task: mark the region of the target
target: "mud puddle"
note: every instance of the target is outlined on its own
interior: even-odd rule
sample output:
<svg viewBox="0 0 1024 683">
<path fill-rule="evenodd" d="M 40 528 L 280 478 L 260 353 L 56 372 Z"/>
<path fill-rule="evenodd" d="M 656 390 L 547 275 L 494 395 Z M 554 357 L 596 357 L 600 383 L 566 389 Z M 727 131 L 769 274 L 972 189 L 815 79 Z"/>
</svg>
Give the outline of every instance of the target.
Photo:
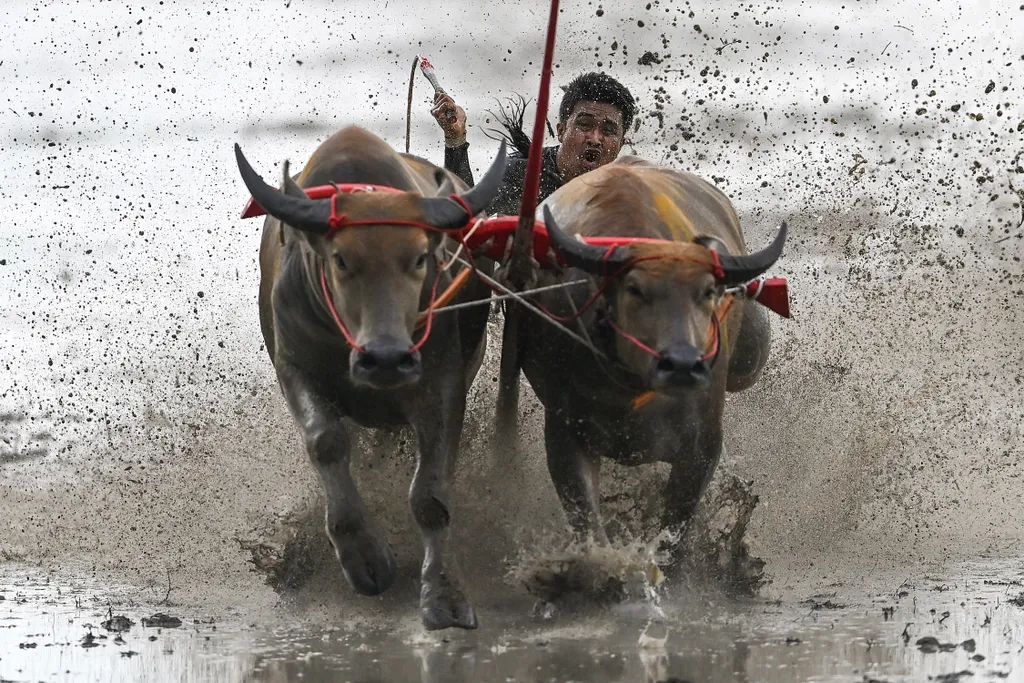
<svg viewBox="0 0 1024 683">
<path fill-rule="evenodd" d="M 853 570 L 813 582 L 799 577 L 757 599 L 733 601 L 697 596 L 679 588 L 667 589 L 659 609 L 635 604 L 592 612 L 563 612 L 547 617 L 530 615 L 528 610 L 490 608 L 478 632 L 423 633 L 413 613 L 379 617 L 356 623 L 341 615 L 333 626 L 297 614 L 282 601 L 270 614 L 252 615 L 243 604 L 211 614 L 193 606 L 179 606 L 126 586 L 101 585 L 95 577 L 82 580 L 8 567 L 0 578 L 0 681 L 351 681 L 355 682 L 584 681 L 595 683 L 623 681 L 958 681 L 1021 680 L 1024 670 L 1024 561 L 992 559 L 915 574 L 874 571 L 867 587 Z"/>
</svg>

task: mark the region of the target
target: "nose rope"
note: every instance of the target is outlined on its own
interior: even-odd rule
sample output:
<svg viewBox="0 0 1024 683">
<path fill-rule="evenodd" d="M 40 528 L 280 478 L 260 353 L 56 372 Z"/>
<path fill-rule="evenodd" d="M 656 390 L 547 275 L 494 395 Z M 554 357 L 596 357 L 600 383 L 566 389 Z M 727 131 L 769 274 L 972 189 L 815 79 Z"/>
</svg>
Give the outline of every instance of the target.
<svg viewBox="0 0 1024 683">
<path fill-rule="evenodd" d="M 455 277 L 449 287 L 438 297 L 437 291 L 442 276 L 450 267 L 453 261 L 446 264 L 437 259 L 437 268 L 427 309 L 418 315 L 416 327 L 424 327 L 424 332 L 419 341 L 410 348 L 410 353 L 417 353 L 430 337 L 435 310 L 438 305 L 451 300 L 468 281 L 468 271 Z M 346 214 L 337 212 L 337 197 L 345 191 L 335 183 L 330 183 L 335 192 L 330 197 L 331 213 L 328 219 L 329 228 L 325 236 L 329 238 L 336 232 L 345 227 L 359 225 L 405 225 L 453 236 L 450 231 L 440 229 L 429 224 L 416 221 L 388 219 L 349 220 Z M 330 313 L 338 329 L 350 347 L 360 353 L 366 353 L 365 348 L 359 345 L 338 314 L 327 282 L 325 266 L 322 262 L 320 268 L 320 282 L 322 292 Z M 464 198 L 454 193 L 447 197 L 456 203 L 465 211 L 467 225 L 473 217 L 472 209 Z M 367 192 L 379 189 L 392 192 L 401 192 L 394 188 L 371 186 L 356 186 L 349 189 L 350 192 Z M 455 234 L 460 250 L 465 246 L 466 235 Z M 478 221 L 470 232 L 471 235 L 482 221 Z M 477 271 L 471 259 L 470 270 Z"/>
<path fill-rule="evenodd" d="M 429 338 L 436 309 L 441 297 L 437 296 L 438 286 L 443 272 L 439 267 L 431 289 L 430 301 L 426 310 L 418 316 L 417 327 L 424 326 L 424 332 L 419 341 L 410 348 L 410 353 L 414 353 L 420 350 Z M 320 279 L 321 289 L 331 315 L 338 329 L 350 347 L 360 353 L 366 353 L 365 348 L 359 345 L 342 320 L 335 307 L 331 293 L 327 283 L 325 267 L 321 264 L 320 271 Z M 457 278 L 452 284 L 460 287 L 464 285 L 468 278 Z M 444 295 L 448 294 L 447 289 Z"/>
<path fill-rule="evenodd" d="M 365 353 L 365 349 L 357 343 L 341 319 L 336 309 L 329 289 L 327 283 L 325 269 L 321 263 L 320 272 L 320 281 L 323 294 L 330 312 L 336 325 L 350 347 L 354 350 L 360 353 Z"/>
<path fill-rule="evenodd" d="M 718 307 L 712 315 L 710 323 L 711 327 L 711 339 L 708 343 L 709 349 L 701 356 L 700 361 L 714 363 L 717 359 L 720 348 L 720 327 L 721 321 L 727 315 L 733 300 L 732 296 L 728 295 L 724 306 Z M 610 318 L 607 322 L 618 335 L 655 359 L 662 359 L 663 355 L 634 336 L 625 331 Z"/>
<path fill-rule="evenodd" d="M 416 353 L 421 349 L 428 339 L 431 332 L 437 298 L 437 290 L 443 271 L 439 266 L 432 287 L 430 301 L 426 313 L 426 319 L 424 332 L 419 341 L 414 344 L 410 350 L 410 353 Z"/>
</svg>

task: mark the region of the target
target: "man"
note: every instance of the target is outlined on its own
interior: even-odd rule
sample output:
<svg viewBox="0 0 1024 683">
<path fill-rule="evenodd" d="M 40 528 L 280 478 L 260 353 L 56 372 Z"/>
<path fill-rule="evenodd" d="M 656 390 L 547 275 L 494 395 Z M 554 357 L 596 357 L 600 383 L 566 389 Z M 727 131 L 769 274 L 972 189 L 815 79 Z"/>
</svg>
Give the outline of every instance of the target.
<svg viewBox="0 0 1024 683">
<path fill-rule="evenodd" d="M 591 72 L 575 77 L 564 89 L 556 131 L 559 144 L 543 148 L 542 167 L 538 200 L 539 204 L 563 184 L 584 173 L 609 163 L 617 157 L 636 114 L 636 103 L 628 89 L 612 77 L 602 73 Z M 469 162 L 465 111 L 447 94 L 438 93 L 431 112 L 443 130 L 445 138 L 445 168 L 454 173 L 471 186 L 475 184 Z M 529 140 L 521 130 L 521 110 L 517 121 L 511 116 L 502 122 L 509 131 L 509 136 L 520 155 L 509 158 L 502 187 L 487 209 L 489 214 L 514 215 L 519 214 L 524 186 Z"/>
</svg>

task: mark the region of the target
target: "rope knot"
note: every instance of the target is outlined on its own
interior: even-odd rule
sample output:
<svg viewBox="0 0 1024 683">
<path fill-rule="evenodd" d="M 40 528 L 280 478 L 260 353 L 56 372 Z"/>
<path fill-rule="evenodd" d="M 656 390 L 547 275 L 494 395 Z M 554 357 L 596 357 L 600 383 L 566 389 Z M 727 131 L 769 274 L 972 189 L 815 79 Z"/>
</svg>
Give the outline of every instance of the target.
<svg viewBox="0 0 1024 683">
<path fill-rule="evenodd" d="M 347 218 L 346 214 L 337 214 L 337 200 L 341 190 L 336 183 L 331 183 L 335 191 L 331 198 L 331 214 L 328 220 L 329 229 L 326 235 L 328 238 L 343 226 Z"/>
</svg>

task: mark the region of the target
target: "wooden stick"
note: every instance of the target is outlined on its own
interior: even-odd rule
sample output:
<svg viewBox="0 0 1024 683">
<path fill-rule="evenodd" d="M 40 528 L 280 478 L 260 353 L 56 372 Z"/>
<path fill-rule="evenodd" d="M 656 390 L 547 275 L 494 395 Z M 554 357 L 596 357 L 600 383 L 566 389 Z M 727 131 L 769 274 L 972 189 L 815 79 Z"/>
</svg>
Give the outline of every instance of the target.
<svg viewBox="0 0 1024 683">
<path fill-rule="evenodd" d="M 408 91 L 407 114 L 406 139 L 405 152 L 410 154 L 411 130 L 411 115 L 413 96 L 414 83 L 416 70 L 420 57 L 416 55 L 413 60 L 410 77 Z"/>
</svg>

